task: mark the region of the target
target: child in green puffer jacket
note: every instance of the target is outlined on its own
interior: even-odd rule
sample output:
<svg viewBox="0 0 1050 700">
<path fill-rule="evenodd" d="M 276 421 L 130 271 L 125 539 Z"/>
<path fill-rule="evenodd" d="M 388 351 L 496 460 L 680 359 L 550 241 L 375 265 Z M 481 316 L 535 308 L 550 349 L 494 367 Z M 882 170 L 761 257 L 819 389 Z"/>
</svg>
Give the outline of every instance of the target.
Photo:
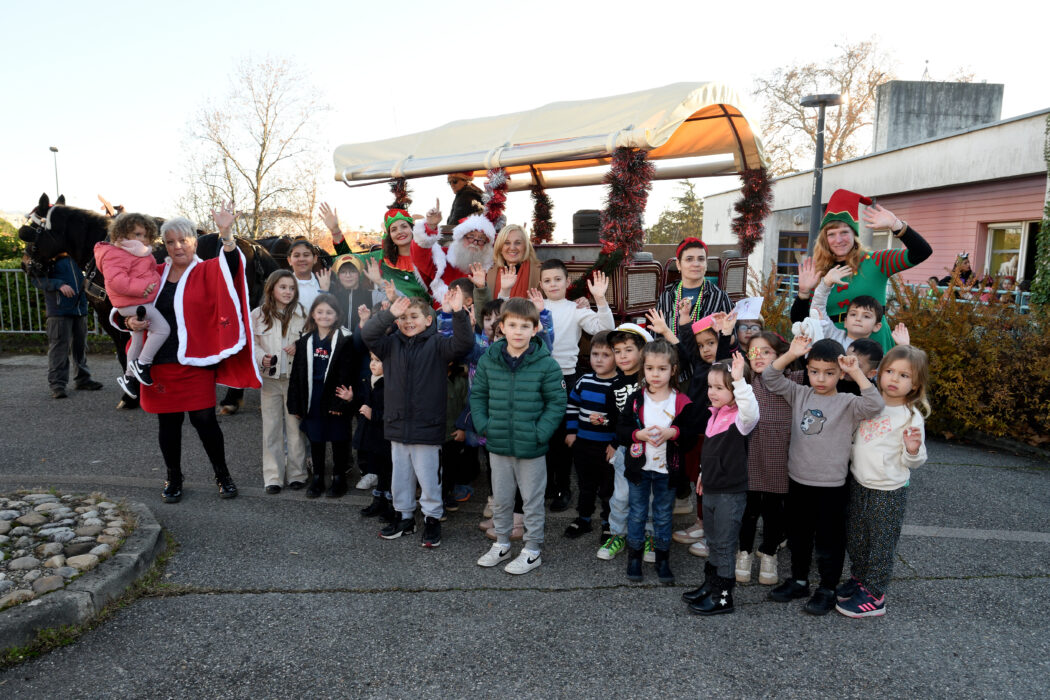
<svg viewBox="0 0 1050 700">
<path fill-rule="evenodd" d="M 544 344 L 535 335 L 540 326 L 539 314 L 533 303 L 525 299 L 513 298 L 503 304 L 499 324 L 503 338 L 495 342 L 479 360 L 470 399 L 473 422 L 478 434 L 486 438 L 493 486 L 493 519 L 497 542 L 478 561 L 479 566 L 492 567 L 509 559 L 515 490 L 520 490 L 524 503 L 525 544 L 519 556 L 504 568 L 508 573 L 523 574 L 539 566 L 544 524 L 544 495 L 546 488 L 546 454 L 549 441 L 563 418 L 566 408 L 566 389 L 561 369 Z"/>
</svg>

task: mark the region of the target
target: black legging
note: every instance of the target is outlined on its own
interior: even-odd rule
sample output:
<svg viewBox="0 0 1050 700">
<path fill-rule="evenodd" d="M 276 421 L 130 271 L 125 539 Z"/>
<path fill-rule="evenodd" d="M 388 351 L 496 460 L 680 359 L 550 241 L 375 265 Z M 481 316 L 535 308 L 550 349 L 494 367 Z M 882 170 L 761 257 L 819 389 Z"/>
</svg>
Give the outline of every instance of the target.
<svg viewBox="0 0 1050 700">
<path fill-rule="evenodd" d="M 216 418 L 214 406 L 203 409 L 186 412 L 189 416 L 191 425 L 195 428 L 211 463 L 217 480 L 224 480 L 230 477 L 225 458 L 223 434 Z M 167 479 L 170 483 L 181 486 L 183 479 L 181 467 L 181 441 L 184 412 L 158 414 L 158 440 L 167 471 Z"/>
<path fill-rule="evenodd" d="M 331 442 L 333 459 L 333 475 L 345 476 L 349 466 L 350 450 L 350 440 L 345 440 Z M 310 442 L 314 473 L 323 476 L 325 472 L 326 442 Z"/>
</svg>

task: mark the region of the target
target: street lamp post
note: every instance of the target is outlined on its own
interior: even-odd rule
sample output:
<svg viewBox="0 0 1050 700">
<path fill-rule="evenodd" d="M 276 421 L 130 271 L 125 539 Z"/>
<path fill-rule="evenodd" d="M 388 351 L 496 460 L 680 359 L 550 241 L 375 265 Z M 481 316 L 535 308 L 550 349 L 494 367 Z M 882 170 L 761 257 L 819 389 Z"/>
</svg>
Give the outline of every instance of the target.
<svg viewBox="0 0 1050 700">
<path fill-rule="evenodd" d="M 799 104 L 804 107 L 818 107 L 818 120 L 816 136 L 816 150 L 810 220 L 807 249 L 807 254 L 812 255 L 818 233 L 821 216 L 822 183 L 824 150 L 825 112 L 826 107 L 842 104 L 842 96 L 838 94 L 818 94 L 804 97 Z"/>
<path fill-rule="evenodd" d="M 54 163 L 54 167 L 56 186 L 56 192 L 55 196 L 57 200 L 60 195 L 58 180 L 57 165 L 57 156 L 58 148 L 54 146 L 50 146 L 49 149 L 53 154 Z"/>
</svg>

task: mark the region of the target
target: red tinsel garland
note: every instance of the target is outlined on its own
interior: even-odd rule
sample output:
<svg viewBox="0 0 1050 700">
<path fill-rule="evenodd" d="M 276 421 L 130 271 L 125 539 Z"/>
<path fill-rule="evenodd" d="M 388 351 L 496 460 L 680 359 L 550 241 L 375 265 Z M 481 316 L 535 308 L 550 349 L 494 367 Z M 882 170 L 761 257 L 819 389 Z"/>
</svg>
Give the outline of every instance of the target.
<svg viewBox="0 0 1050 700">
<path fill-rule="evenodd" d="M 770 180 L 765 168 L 745 170 L 741 175 L 744 184 L 741 190 L 741 199 L 734 204 L 734 209 L 738 214 L 732 221 L 731 228 L 738 238 L 742 256 L 746 257 L 751 254 L 763 237 L 764 233 L 764 221 L 770 214 L 773 197 Z"/>
<path fill-rule="evenodd" d="M 390 189 L 394 199 L 390 208 L 394 208 L 407 210 L 412 202 L 411 196 L 407 186 L 407 182 L 406 178 L 393 178 L 390 183 Z"/>
<path fill-rule="evenodd" d="M 533 244 L 535 245 L 552 242 L 553 232 L 555 225 L 552 219 L 553 204 L 542 185 L 536 185 L 530 190 L 534 202 L 533 219 L 533 226 L 531 238 Z"/>
<path fill-rule="evenodd" d="M 505 209 L 509 179 L 505 169 L 501 167 L 488 170 L 488 180 L 485 185 L 485 215 L 498 231 L 501 227 L 499 223 Z"/>
<path fill-rule="evenodd" d="M 647 160 L 647 151 L 620 147 L 614 151 L 611 168 L 604 181 L 609 187 L 604 209 L 601 214 L 600 235 L 602 246 L 599 256 L 589 271 L 570 286 L 567 297 L 573 299 L 586 294 L 586 281 L 592 277 L 595 270 L 601 270 L 610 276 L 625 257 L 640 250 L 644 243 L 643 217 L 655 170 L 654 165 Z"/>
</svg>

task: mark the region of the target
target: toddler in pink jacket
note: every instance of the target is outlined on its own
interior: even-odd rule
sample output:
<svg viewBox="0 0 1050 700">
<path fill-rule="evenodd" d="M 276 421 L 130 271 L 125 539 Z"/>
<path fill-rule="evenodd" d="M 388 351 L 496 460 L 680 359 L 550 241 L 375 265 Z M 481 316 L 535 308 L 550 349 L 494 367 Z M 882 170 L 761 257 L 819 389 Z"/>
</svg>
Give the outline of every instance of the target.
<svg viewBox="0 0 1050 700">
<path fill-rule="evenodd" d="M 148 334 L 144 331 L 134 331 L 128 354 L 127 368 L 124 376 L 118 378 L 118 384 L 131 398 L 137 398 L 137 390 L 128 380 L 134 376 L 142 385 L 152 385 L 150 370 L 155 355 L 170 335 L 170 326 L 154 305 L 161 283 L 160 273 L 152 252 L 152 244 L 158 233 L 157 225 L 151 217 L 135 213 L 121 213 L 109 225 L 109 240 L 96 244 L 94 251 L 96 263 L 104 278 L 106 292 L 114 308 L 124 317 L 138 316 L 141 312 L 149 323 Z"/>
</svg>

